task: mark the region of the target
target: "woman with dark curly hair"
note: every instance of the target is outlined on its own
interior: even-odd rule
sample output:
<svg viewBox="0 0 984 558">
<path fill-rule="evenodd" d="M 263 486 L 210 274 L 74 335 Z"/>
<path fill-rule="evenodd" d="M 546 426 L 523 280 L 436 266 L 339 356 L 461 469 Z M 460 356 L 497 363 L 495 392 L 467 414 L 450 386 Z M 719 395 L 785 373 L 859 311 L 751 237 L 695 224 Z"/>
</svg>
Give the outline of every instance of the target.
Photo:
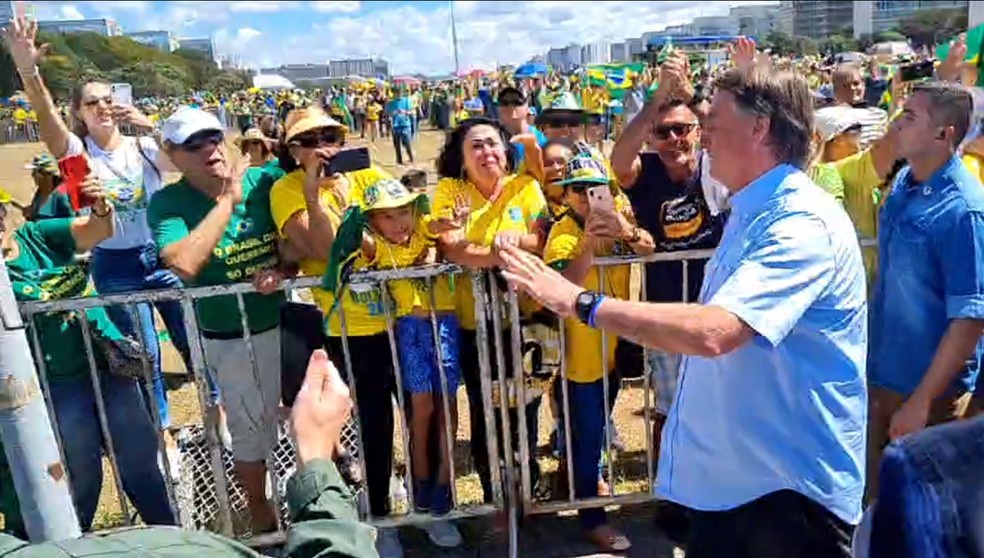
<svg viewBox="0 0 984 558">
<path fill-rule="evenodd" d="M 443 233 L 438 240 L 446 259 L 471 268 L 496 268 L 500 262 L 496 249 L 506 245 L 516 246 L 534 253 L 542 252 L 542 240 L 535 230 L 536 221 L 546 210 L 546 202 L 538 182 L 528 174 L 515 174 L 515 164 L 507 132 L 498 122 L 482 117 L 463 120 L 452 130 L 437 161 L 437 170 L 440 177 L 433 199 L 433 212 L 437 217 L 453 216 L 457 207 L 468 206 L 470 212 L 463 228 Z M 486 503 L 492 500 L 492 492 L 480 378 L 473 288 L 470 278 L 464 276 L 456 287 L 457 313 L 460 324 L 460 363 L 470 406 L 472 455 L 481 481 Z M 539 402 L 537 397 L 526 408 L 531 475 L 534 486 L 539 478 L 538 464 L 534 458 Z M 506 330 L 502 334 L 507 376 L 512 374 L 510 332 Z M 515 415 L 511 418 L 513 444 L 515 448 L 518 421 Z M 496 360 L 492 357 L 492 381 L 499 379 Z M 489 322 L 488 330 L 494 330 Z"/>
</svg>

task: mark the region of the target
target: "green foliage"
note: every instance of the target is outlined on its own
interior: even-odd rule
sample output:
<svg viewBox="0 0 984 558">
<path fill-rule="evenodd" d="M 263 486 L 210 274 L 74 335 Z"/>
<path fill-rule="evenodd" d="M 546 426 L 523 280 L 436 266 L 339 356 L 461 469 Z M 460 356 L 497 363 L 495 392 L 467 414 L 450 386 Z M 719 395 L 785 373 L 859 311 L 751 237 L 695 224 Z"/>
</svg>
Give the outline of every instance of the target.
<svg viewBox="0 0 984 558">
<path fill-rule="evenodd" d="M 948 39 L 966 31 L 968 27 L 968 14 L 966 9 L 934 9 L 930 10 L 920 10 L 899 22 L 897 31 L 911 40 L 914 47 L 929 46 L 934 46 L 943 40 Z"/>
<path fill-rule="evenodd" d="M 770 48 L 772 51 L 781 55 L 788 55 L 795 54 L 796 50 L 796 39 L 792 36 L 786 33 L 779 31 L 772 31 L 764 39 L 762 46 L 765 48 Z"/>
<path fill-rule="evenodd" d="M 828 54 L 837 54 L 845 52 L 854 52 L 858 50 L 859 46 L 858 42 L 848 35 L 835 34 L 828 37 L 819 43 L 819 51 Z"/>
<path fill-rule="evenodd" d="M 231 91 L 248 88 L 251 82 L 249 74 L 236 70 L 220 70 L 214 62 L 200 52 L 179 50 L 173 53 L 162 52 L 126 37 L 105 37 L 95 33 L 62 34 L 40 33 L 39 43 L 50 45 L 48 54 L 41 64 L 41 73 L 52 95 L 59 99 L 67 99 L 74 88 L 84 81 L 95 79 L 131 83 L 136 97 L 181 95 L 194 90 Z M 9 96 L 20 86 L 13 63 L 4 44 L 0 43 L 0 96 Z"/>
<path fill-rule="evenodd" d="M 887 42 L 906 41 L 906 36 L 895 30 L 888 30 L 876 34 L 874 38 L 875 43 Z"/>
</svg>

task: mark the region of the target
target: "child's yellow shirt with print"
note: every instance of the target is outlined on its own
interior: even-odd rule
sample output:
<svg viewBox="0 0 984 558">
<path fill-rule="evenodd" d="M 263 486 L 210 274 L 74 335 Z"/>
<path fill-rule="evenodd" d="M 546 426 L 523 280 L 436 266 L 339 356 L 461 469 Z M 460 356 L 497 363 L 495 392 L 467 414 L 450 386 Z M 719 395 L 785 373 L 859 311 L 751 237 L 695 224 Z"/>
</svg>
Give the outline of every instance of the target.
<svg viewBox="0 0 984 558">
<path fill-rule="evenodd" d="M 429 283 L 433 285 L 434 293 L 434 310 L 438 312 L 455 311 L 455 301 L 451 292 L 450 282 L 447 276 L 442 275 L 429 280 L 425 278 L 391 280 L 386 283 L 391 299 L 394 303 L 396 316 L 401 317 L 420 312 L 429 312 L 431 308 L 431 300 L 428 288 Z M 407 244 L 395 244 L 388 241 L 379 234 L 373 233 L 375 244 L 375 254 L 369 264 L 377 269 L 396 269 L 413 267 L 423 260 L 428 251 L 436 248 L 436 236 L 429 233 L 428 226 L 433 218 L 429 215 L 418 219 L 416 227 Z"/>
<path fill-rule="evenodd" d="M 604 370 L 601 331 L 570 318 L 565 320 L 565 354 L 567 377 L 570 382 L 589 383 L 602 379 Z M 584 229 L 573 214 L 567 213 L 551 229 L 544 251 L 544 263 L 556 268 L 568 264 L 581 254 L 584 243 Z M 592 265 L 581 287 L 602 293 L 609 297 L 628 300 L 630 287 L 630 265 L 602 266 Z M 615 363 L 615 351 L 618 339 L 617 335 L 606 335 L 606 352 L 607 370 L 612 371 Z M 622 243 L 608 243 L 595 251 L 595 256 L 628 255 Z M 615 198 L 616 211 L 622 212 L 630 202 L 621 194 Z M 604 275 L 604 288 L 600 283 Z"/>
</svg>

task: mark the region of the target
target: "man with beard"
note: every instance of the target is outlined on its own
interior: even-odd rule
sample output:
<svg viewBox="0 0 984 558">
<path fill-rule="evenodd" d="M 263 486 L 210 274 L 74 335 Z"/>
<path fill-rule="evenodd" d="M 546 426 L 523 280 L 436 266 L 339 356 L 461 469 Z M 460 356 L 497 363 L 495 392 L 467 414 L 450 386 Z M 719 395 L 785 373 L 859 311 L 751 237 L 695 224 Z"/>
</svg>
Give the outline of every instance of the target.
<svg viewBox="0 0 984 558">
<path fill-rule="evenodd" d="M 611 158 L 612 167 L 629 198 L 640 226 L 652 234 L 658 251 L 667 252 L 715 248 L 720 240 L 726 215 L 721 209 L 725 202 L 720 184 L 710 178 L 709 161 L 700 148 L 700 111 L 704 100 L 694 96 L 685 56 L 673 53 L 661 67 L 659 87 L 645 107 L 632 121 L 614 147 Z M 671 261 L 646 263 L 646 299 L 651 302 L 697 301 L 703 278 L 706 258 L 687 262 Z M 656 393 L 653 434 L 654 454 L 658 455 L 662 431 L 676 391 L 680 355 L 652 349 L 647 353 Z M 672 538 L 681 539 L 687 524 L 681 508 L 665 502 L 660 514 L 660 526 Z M 646 142 L 652 151 L 642 151 Z"/>
</svg>

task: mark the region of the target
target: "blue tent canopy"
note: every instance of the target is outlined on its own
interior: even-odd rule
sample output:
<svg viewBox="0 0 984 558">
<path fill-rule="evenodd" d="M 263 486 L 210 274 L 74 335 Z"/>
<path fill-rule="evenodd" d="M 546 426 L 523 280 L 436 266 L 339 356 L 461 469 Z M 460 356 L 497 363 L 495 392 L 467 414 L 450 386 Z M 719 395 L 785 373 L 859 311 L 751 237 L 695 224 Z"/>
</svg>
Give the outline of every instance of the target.
<svg viewBox="0 0 984 558">
<path fill-rule="evenodd" d="M 662 46 L 668 42 L 677 45 L 698 45 L 737 41 L 740 36 L 724 35 L 709 35 L 707 36 L 678 36 L 655 37 L 650 40 L 648 44 L 652 46 Z M 748 38 L 755 40 L 754 36 L 748 36 Z"/>
<path fill-rule="evenodd" d="M 547 72 L 547 68 L 546 64 L 537 62 L 531 62 L 519 66 L 515 72 L 515 77 L 520 78 L 526 78 L 541 75 L 545 75 Z"/>
</svg>

